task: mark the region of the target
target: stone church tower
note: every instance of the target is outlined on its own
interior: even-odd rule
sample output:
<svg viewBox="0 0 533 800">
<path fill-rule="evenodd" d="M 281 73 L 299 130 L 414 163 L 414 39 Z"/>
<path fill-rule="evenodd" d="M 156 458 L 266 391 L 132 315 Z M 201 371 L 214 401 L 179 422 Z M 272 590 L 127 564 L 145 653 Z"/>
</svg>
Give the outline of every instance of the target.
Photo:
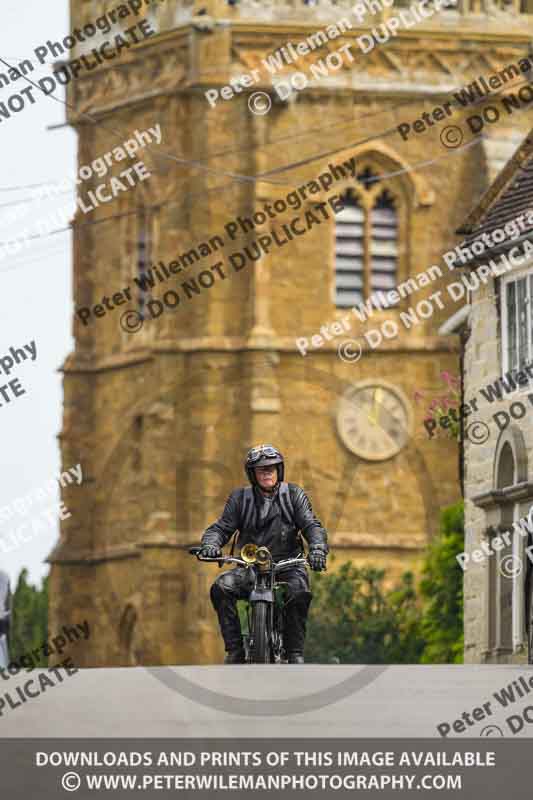
<svg viewBox="0 0 533 800">
<path fill-rule="evenodd" d="M 486 140 L 460 151 L 443 146 L 439 125 L 403 140 L 396 129 L 451 99 L 451 91 L 528 53 L 523 9 L 468 1 L 425 19 L 364 54 L 356 39 L 401 10 L 393 7 L 356 19 L 348 2 L 166 0 L 143 13 L 155 34 L 92 70 L 84 70 L 68 85 L 69 121 L 79 136 L 79 166 L 87 164 L 146 128 L 161 125 L 162 143 L 138 152 L 152 176 L 87 214 L 75 213 L 73 310 L 97 304 L 130 286 L 131 302 L 84 323 L 74 314 L 75 348 L 64 364 L 64 420 L 60 438 L 63 468 L 82 463 L 83 486 L 65 488 L 63 499 L 71 512 L 51 557 L 50 630 L 88 619 L 94 632 L 77 662 L 85 666 L 219 662 L 222 650 L 207 592 L 218 568 L 200 566 L 186 551 L 220 512 L 230 489 L 243 484 L 242 456 L 251 444 L 273 441 L 286 455 L 288 479 L 303 485 L 329 531 L 336 567 L 347 559 L 386 568 L 391 578 L 420 565 L 427 542 L 437 532 L 439 508 L 460 498 L 455 442 L 427 438 L 413 393 L 442 394 L 441 370 L 458 371 L 457 338 L 438 334 L 439 326 L 456 308 L 447 307 L 371 349 L 364 335 L 442 288 L 448 274 L 441 255 L 456 243 L 453 232 L 508 154 L 523 120 L 489 128 Z M 345 196 L 345 209 L 281 248 L 274 248 L 237 272 L 227 258 L 279 224 L 273 219 L 231 243 L 223 226 L 240 216 L 244 218 L 354 156 L 357 176 L 338 179 L 332 188 L 279 218 L 284 223 L 334 194 Z M 345 17 L 353 26 L 292 63 L 282 63 L 276 80 L 300 71 L 309 78 L 309 86 L 282 99 L 262 61 L 281 47 L 304 40 Z M 362 323 L 349 309 L 377 290 L 387 290 L 438 264 L 444 277 Z M 118 6 L 116 2 L 71 0 L 71 28 L 79 28 Z M 147 294 L 134 283 L 160 262 L 183 267 Z M 204 94 L 256 69 L 258 80 L 211 105 Z M 353 59 L 321 78 L 310 67 L 346 44 Z M 219 234 L 225 246 L 196 265 L 190 251 Z M 173 289 L 180 304 L 151 319 L 148 304 Z M 125 331 L 124 310 L 133 310 L 144 323 L 136 333 Z M 224 273 L 211 287 L 205 273 L 222 261 Z M 296 340 L 311 339 L 329 326 L 303 357 Z M 257 112 L 272 104 L 269 113 L 252 113 L 250 96 L 261 90 Z M 361 359 L 350 361 L 358 342 L 364 347 Z M 79 192 L 110 179 L 91 178 Z M 130 16 L 118 20 L 125 29 L 139 20 Z M 196 291 L 182 286 L 197 277 Z M 338 355 L 338 345 L 349 339 L 353 341 Z"/>
</svg>

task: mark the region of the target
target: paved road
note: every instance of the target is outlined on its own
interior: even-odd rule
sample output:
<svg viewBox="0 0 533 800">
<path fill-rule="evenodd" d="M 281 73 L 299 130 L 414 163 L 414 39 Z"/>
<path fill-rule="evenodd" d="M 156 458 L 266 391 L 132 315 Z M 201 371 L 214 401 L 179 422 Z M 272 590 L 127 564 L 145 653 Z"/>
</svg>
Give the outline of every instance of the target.
<svg viewBox="0 0 533 800">
<path fill-rule="evenodd" d="M 54 683 L 36 697 L 23 703 L 15 691 L 34 679 L 29 691 L 39 692 L 38 673 L 22 673 L 0 683 L 0 737 L 236 737 L 240 736 L 335 737 L 439 737 L 437 725 L 450 724 L 467 711 L 470 725 L 464 720 L 454 735 L 461 738 L 497 735 L 513 738 L 513 725 L 519 736 L 531 737 L 533 733 L 533 684 L 533 670 L 527 667 L 493 666 L 417 666 L 375 667 L 306 665 L 302 666 L 261 666 L 85 669 Z M 515 699 L 506 701 L 500 690 L 511 685 Z M 21 707 L 11 708 L 5 694 L 10 695 L 12 705 L 19 701 Z M 474 708 L 480 709 L 475 720 L 472 716 Z M 507 721 L 512 714 L 516 718 L 512 724 Z"/>
</svg>

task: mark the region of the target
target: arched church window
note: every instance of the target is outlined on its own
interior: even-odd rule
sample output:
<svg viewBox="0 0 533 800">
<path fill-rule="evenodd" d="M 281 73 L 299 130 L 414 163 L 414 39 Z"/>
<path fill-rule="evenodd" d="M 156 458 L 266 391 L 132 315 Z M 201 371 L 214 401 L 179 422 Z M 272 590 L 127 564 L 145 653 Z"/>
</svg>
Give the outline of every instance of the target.
<svg viewBox="0 0 533 800">
<path fill-rule="evenodd" d="M 398 224 L 397 201 L 391 189 L 383 183 L 369 165 L 364 165 L 356 177 L 356 182 L 343 196 L 344 208 L 336 216 L 335 245 L 335 302 L 337 307 L 346 308 L 363 301 L 374 292 L 394 289 L 398 281 Z M 395 303 L 388 302 L 389 307 Z"/>
<path fill-rule="evenodd" d="M 486 581 L 485 587 L 487 620 L 486 635 L 487 657 L 492 661 L 503 661 L 525 651 L 531 630 L 531 619 L 525 612 L 531 612 L 531 579 L 527 547 L 531 540 L 531 525 L 529 518 L 531 503 L 531 494 L 528 482 L 528 454 L 523 434 L 517 426 L 512 425 L 499 436 L 494 457 L 493 490 L 494 500 L 485 505 L 489 510 L 490 524 L 485 533 L 485 539 L 488 546 L 487 557 L 484 561 Z"/>
<path fill-rule="evenodd" d="M 497 486 L 500 490 L 505 487 L 512 486 L 514 482 L 515 465 L 513 453 L 509 442 L 506 442 L 503 446 L 498 464 L 497 482 Z"/>
</svg>

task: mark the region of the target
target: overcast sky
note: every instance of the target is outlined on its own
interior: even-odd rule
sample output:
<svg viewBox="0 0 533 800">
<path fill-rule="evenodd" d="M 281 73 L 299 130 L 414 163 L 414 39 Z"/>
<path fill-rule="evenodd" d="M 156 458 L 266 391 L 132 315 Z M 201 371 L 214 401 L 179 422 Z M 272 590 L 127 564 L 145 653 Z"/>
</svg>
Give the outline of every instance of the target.
<svg viewBox="0 0 533 800">
<path fill-rule="evenodd" d="M 0 118 L 0 134 L 2 145 L 2 170 L 0 178 L 0 269 L 3 285 L 0 330 L 0 387 L 17 378 L 26 393 L 16 398 L 9 391 L 10 403 L 0 396 L 0 426 L 3 456 L 0 489 L 0 568 L 8 572 L 13 583 L 23 566 L 28 567 L 33 582 L 38 582 L 49 569 L 44 561 L 58 537 L 58 523 L 41 522 L 41 529 L 33 532 L 31 523 L 22 529 L 22 536 L 29 540 L 14 548 L 11 533 L 24 523 L 45 519 L 43 512 L 59 501 L 59 493 L 49 482 L 59 474 L 60 458 L 57 436 L 61 428 L 62 404 L 62 375 L 57 371 L 73 346 L 71 331 L 72 294 L 71 287 L 71 234 L 66 232 L 33 241 L 16 255 L 4 254 L 3 244 L 24 231 L 35 233 L 40 226 L 49 229 L 64 228 L 70 212 L 74 210 L 74 191 L 68 191 L 44 202 L 38 200 L 18 205 L 21 201 L 32 200 L 33 189 L 19 187 L 61 180 L 76 170 L 77 137 L 69 127 L 47 132 L 47 127 L 65 122 L 65 106 L 35 90 L 36 101 L 8 119 Z M 22 5 L 16 0 L 3 0 L 0 57 L 12 65 L 28 57 L 35 63 L 34 49 L 49 39 L 62 39 L 68 32 L 68 0 L 45 3 L 40 0 L 28 0 Z M 35 500 L 28 514 L 6 521 L 5 507 L 39 488 L 47 489 L 46 499 Z M 36 360 L 27 359 L 7 375 L 2 365 L 10 367 L 3 357 L 8 356 L 11 347 L 21 348 L 34 342 L 36 349 Z M 0 88 L 0 104 L 29 84 L 21 79 Z M 34 80 L 51 73 L 50 62 L 29 76 Z M 22 216 L 17 221 L 5 217 L 16 211 Z M 0 73 L 7 73 L 7 67 L 0 63 Z"/>
</svg>

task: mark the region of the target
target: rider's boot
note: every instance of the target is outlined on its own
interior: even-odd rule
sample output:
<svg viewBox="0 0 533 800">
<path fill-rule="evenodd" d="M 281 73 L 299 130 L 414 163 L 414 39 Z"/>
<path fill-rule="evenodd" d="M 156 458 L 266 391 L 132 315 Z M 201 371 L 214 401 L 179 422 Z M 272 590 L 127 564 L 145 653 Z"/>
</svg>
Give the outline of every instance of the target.
<svg viewBox="0 0 533 800">
<path fill-rule="evenodd" d="M 245 664 L 245 656 L 238 613 L 236 608 L 237 596 L 236 577 L 230 573 L 224 573 L 215 582 L 211 588 L 211 599 L 218 616 L 222 634 L 225 644 L 226 654 L 224 664 Z"/>
<path fill-rule="evenodd" d="M 293 651 L 288 653 L 288 664 L 304 664 L 304 657 L 302 652 L 297 652 Z"/>
<path fill-rule="evenodd" d="M 242 641 L 240 647 L 237 645 L 233 648 L 227 650 L 224 660 L 224 664 L 245 664 L 245 655 L 243 647 L 242 648 Z"/>
<path fill-rule="evenodd" d="M 289 664 L 304 664 L 304 659 L 303 655 L 306 629 L 306 624 L 308 611 L 311 600 L 311 594 L 308 592 L 300 592 L 290 599 L 284 609 L 285 622 L 284 627 L 284 645 Z"/>
</svg>

